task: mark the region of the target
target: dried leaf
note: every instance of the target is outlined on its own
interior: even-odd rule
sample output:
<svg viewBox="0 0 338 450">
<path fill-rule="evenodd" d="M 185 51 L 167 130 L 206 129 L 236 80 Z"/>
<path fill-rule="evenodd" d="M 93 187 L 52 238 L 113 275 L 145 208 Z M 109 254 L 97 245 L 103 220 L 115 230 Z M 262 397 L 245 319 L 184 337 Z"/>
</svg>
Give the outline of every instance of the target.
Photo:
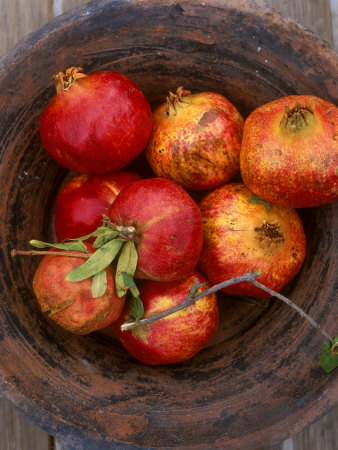
<svg viewBox="0 0 338 450">
<path fill-rule="evenodd" d="M 257 195 L 253 195 L 252 197 L 247 200 L 248 202 L 253 203 L 260 203 L 265 205 L 267 213 L 269 213 L 270 209 L 270 203 L 265 201 L 258 196 Z"/>
<path fill-rule="evenodd" d="M 74 269 L 67 275 L 66 280 L 71 281 L 80 281 L 84 279 L 88 278 L 98 273 L 103 270 L 111 264 L 117 255 L 122 245 L 125 241 L 121 239 L 115 239 L 110 241 L 103 246 L 96 250 L 83 264 L 79 266 Z"/>
<path fill-rule="evenodd" d="M 103 270 L 98 273 L 94 275 L 92 280 L 91 287 L 91 293 L 93 298 L 97 298 L 101 297 L 105 294 L 107 286 L 107 275 L 105 270 Z"/>
<path fill-rule="evenodd" d="M 87 253 L 87 248 L 83 242 L 79 241 L 70 242 L 66 243 L 48 243 L 37 240 L 31 240 L 29 245 L 35 246 L 33 247 L 40 248 L 53 247 L 61 250 L 76 251 Z"/>
</svg>

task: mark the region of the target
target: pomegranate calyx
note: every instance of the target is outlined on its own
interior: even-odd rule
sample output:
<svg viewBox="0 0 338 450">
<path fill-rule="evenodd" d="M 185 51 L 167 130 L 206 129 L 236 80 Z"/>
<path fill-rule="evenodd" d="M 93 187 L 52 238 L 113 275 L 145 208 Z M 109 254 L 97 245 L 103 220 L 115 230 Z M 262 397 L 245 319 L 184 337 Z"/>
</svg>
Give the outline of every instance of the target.
<svg viewBox="0 0 338 450">
<path fill-rule="evenodd" d="M 176 94 L 170 91 L 169 90 L 169 94 L 166 98 L 167 106 L 166 111 L 166 115 L 169 116 L 170 114 L 170 106 L 174 111 L 176 116 L 177 111 L 176 106 L 180 103 L 189 103 L 185 101 L 182 99 L 186 96 L 191 94 L 191 91 L 186 90 L 181 86 L 177 88 L 176 93 Z"/>
<path fill-rule="evenodd" d="M 262 226 L 254 229 L 257 233 L 256 237 L 260 242 L 262 244 L 266 244 L 269 248 L 273 243 L 277 247 L 284 242 L 286 237 L 285 232 L 281 229 L 281 225 L 278 220 L 274 220 L 270 222 L 263 220 Z"/>
<path fill-rule="evenodd" d="M 309 125 L 307 117 L 307 113 L 309 113 L 313 116 L 314 115 L 316 99 L 312 97 L 304 107 L 298 100 L 295 104 L 292 109 L 287 105 L 285 105 L 285 111 L 283 115 L 281 123 L 284 127 L 284 128 L 288 128 L 293 131 L 300 130 L 304 125 L 307 126 Z"/>
<path fill-rule="evenodd" d="M 67 90 L 72 86 L 77 79 L 83 78 L 87 77 L 87 75 L 83 73 L 80 72 L 84 70 L 80 67 L 71 67 L 67 69 L 65 73 L 61 72 L 60 72 L 54 76 L 55 85 L 57 93 L 66 91 Z"/>
</svg>

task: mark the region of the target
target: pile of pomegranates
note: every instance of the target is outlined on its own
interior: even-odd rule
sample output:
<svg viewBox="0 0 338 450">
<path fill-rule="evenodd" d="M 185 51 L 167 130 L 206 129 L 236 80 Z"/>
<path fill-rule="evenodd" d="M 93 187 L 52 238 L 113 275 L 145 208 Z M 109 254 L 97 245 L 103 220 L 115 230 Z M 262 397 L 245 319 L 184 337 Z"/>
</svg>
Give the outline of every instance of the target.
<svg viewBox="0 0 338 450">
<path fill-rule="evenodd" d="M 193 94 L 180 87 L 152 112 L 145 96 L 129 78 L 117 72 L 97 72 L 86 75 L 81 68 L 72 67 L 54 76 L 57 93 L 41 117 L 40 132 L 43 146 L 57 162 L 72 171 L 70 180 L 63 186 L 55 203 L 55 230 L 57 243 L 31 242 L 35 247 L 48 248 L 34 276 L 33 287 L 42 311 L 60 326 L 73 333 L 85 334 L 110 326 L 126 350 L 135 358 L 147 364 L 165 364 L 181 362 L 194 356 L 215 334 L 219 319 L 216 293 L 212 292 L 183 308 L 178 306 L 200 295 L 211 286 L 255 270 L 260 274 L 259 282 L 278 293 L 300 270 L 306 254 L 306 239 L 300 217 L 294 208 L 311 207 L 334 201 L 338 195 L 337 107 L 311 95 L 288 96 L 259 107 L 244 120 L 233 104 L 219 93 L 203 92 Z M 226 293 L 256 297 L 271 296 L 247 280 L 224 288 Z M 143 173 L 130 172 L 127 165 L 143 151 L 154 174 L 145 179 Z M 195 200 L 194 191 L 204 191 L 199 205 Z M 155 314 L 163 315 L 155 321 L 142 322 Z M 137 322 L 130 331 L 124 325 L 129 322 Z"/>
</svg>

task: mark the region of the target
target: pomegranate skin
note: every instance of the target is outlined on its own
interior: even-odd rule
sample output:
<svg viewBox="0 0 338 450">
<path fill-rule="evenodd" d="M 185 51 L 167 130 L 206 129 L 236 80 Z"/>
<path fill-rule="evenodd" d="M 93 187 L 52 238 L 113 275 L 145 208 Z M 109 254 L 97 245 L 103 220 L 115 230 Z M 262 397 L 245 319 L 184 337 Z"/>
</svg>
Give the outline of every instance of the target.
<svg viewBox="0 0 338 450">
<path fill-rule="evenodd" d="M 145 147 L 150 135 L 152 124 L 151 110 L 146 98 L 136 84 L 122 74 L 111 72 L 96 72 L 75 80 L 67 90 L 59 90 L 42 115 L 40 123 L 40 133 L 43 144 L 48 153 L 61 165 L 74 171 L 95 174 L 102 174 L 111 173 L 123 167 L 138 155 Z"/>
<path fill-rule="evenodd" d="M 254 194 L 242 183 L 231 183 L 216 189 L 205 196 L 200 203 L 200 208 L 202 213 L 204 232 L 204 241 L 199 263 L 199 267 L 207 277 L 211 284 L 217 284 L 225 280 L 246 274 L 249 270 L 260 270 L 259 282 L 278 292 L 298 273 L 304 260 L 306 252 L 306 240 L 301 219 L 295 210 L 284 206 L 271 204 L 269 213 L 262 203 L 252 203 L 248 201 Z M 268 293 L 247 282 L 242 282 L 224 289 L 225 293 L 258 297 L 271 297 Z"/>
<path fill-rule="evenodd" d="M 158 177 L 163 177 L 171 180 L 189 190 L 207 190 L 223 184 L 228 181 L 239 172 L 239 158 L 243 126 L 243 119 L 232 103 L 219 93 L 207 92 L 185 95 L 180 102 L 175 103 L 175 111 L 165 103 L 159 106 L 153 113 L 153 128 L 150 139 L 146 148 L 146 156 L 152 168 Z"/>
<path fill-rule="evenodd" d="M 65 239 L 74 239 L 89 234 L 94 231 L 100 226 L 102 219 L 102 215 L 107 213 L 107 211 L 122 189 L 132 183 L 141 180 L 140 176 L 131 172 L 121 170 L 112 174 L 104 175 L 99 175 L 81 174 L 68 181 L 58 195 L 55 208 L 55 230 L 58 241 L 62 241 Z"/>
<path fill-rule="evenodd" d="M 76 282 L 66 281 L 67 274 L 73 269 L 84 263 L 85 259 L 69 256 L 45 255 L 41 261 L 35 273 L 33 280 L 33 288 L 42 312 L 50 312 L 50 319 L 66 330 L 75 334 L 83 335 L 106 327 L 118 318 L 124 305 L 125 297 L 118 297 L 115 290 L 114 273 L 111 267 L 106 268 L 107 278 L 107 288 L 105 294 L 101 297 L 97 298 L 93 298 L 91 294 L 91 278 Z M 92 248 L 87 244 L 88 251 L 93 252 Z M 57 308 L 62 308 L 63 305 L 67 307 L 57 312 Z M 49 251 L 60 251 L 52 247 Z M 82 254 L 79 252 L 71 252 L 77 254 Z"/>
<path fill-rule="evenodd" d="M 111 221 L 117 225 L 133 226 L 136 230 L 135 242 L 138 254 L 138 262 L 135 277 L 163 281 L 172 281 L 183 277 L 193 271 L 197 264 L 203 241 L 203 232 L 201 214 L 197 205 L 184 189 L 169 180 L 158 178 L 152 178 L 139 181 L 126 187 L 115 200 L 107 214 Z"/>
<path fill-rule="evenodd" d="M 245 122 L 240 157 L 240 165 L 241 173 L 244 183 L 256 194 L 266 201 L 294 208 L 312 207 L 329 203 L 338 198 L 338 147 L 337 134 L 338 110 L 336 106 L 317 97 L 306 95 L 300 95 L 281 98 L 259 107 L 251 113 Z M 287 124 L 283 121 L 286 105 L 293 109 L 297 102 L 304 106 L 315 101 L 314 114 L 308 111 L 304 112 L 306 124 L 302 118 L 298 120 L 298 129 L 290 119 Z"/>
<path fill-rule="evenodd" d="M 130 318 L 129 308 L 126 304 L 120 317 L 112 326 L 116 335 L 126 350 L 134 357 L 145 364 L 156 365 L 179 363 L 192 357 L 205 346 L 214 335 L 218 326 L 219 315 L 216 294 L 210 294 L 192 305 L 175 313 L 150 324 L 138 327 L 130 331 L 121 331 L 120 326 Z M 199 272 L 195 271 L 187 277 L 177 281 L 168 282 L 144 281 L 140 284 L 140 292 L 145 311 L 144 318 L 166 310 L 183 302 L 196 278 L 201 283 L 207 283 L 200 292 L 209 288 L 210 284 Z"/>
</svg>

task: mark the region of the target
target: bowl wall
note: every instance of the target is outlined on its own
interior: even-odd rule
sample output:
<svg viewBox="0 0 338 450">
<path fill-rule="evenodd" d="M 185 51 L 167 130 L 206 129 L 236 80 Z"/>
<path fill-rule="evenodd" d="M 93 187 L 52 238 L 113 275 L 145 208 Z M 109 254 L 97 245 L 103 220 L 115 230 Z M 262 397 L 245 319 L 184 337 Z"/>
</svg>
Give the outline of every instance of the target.
<svg viewBox="0 0 338 450">
<path fill-rule="evenodd" d="M 309 93 L 332 102 L 337 100 L 336 74 L 337 56 L 327 44 L 296 23 L 284 19 L 260 2 L 222 1 L 116 1 L 100 0 L 78 8 L 54 20 L 22 41 L 0 60 L 0 161 L 1 231 L 0 336 L 0 391 L 47 431 L 63 439 L 74 448 L 80 440 L 86 440 L 88 448 L 188 447 L 195 448 L 256 448 L 279 442 L 315 420 L 337 402 L 338 387 L 336 374 L 325 375 L 317 365 L 323 338 L 287 307 L 275 300 L 266 308 L 253 307 L 229 298 L 221 298 L 221 324 L 216 336 L 196 357 L 183 364 L 166 367 L 149 367 L 136 362 L 123 351 L 119 343 L 103 332 L 81 337 L 69 335 L 43 316 L 36 303 L 32 289 L 32 279 L 39 260 L 9 257 L 12 248 L 28 248 L 29 239 L 51 240 L 50 223 L 55 197 L 66 172 L 50 159 L 41 144 L 38 131 L 40 115 L 54 94 L 52 75 L 70 66 L 82 66 L 86 72 L 101 70 L 116 70 L 128 76 L 140 86 L 153 107 L 162 102 L 169 90 L 181 85 L 193 91 L 216 91 L 227 96 L 245 117 L 257 106 L 285 95 Z M 308 242 L 307 257 L 301 271 L 284 292 L 332 334 L 338 321 L 335 254 L 337 249 L 337 204 L 301 211 Z"/>
</svg>

